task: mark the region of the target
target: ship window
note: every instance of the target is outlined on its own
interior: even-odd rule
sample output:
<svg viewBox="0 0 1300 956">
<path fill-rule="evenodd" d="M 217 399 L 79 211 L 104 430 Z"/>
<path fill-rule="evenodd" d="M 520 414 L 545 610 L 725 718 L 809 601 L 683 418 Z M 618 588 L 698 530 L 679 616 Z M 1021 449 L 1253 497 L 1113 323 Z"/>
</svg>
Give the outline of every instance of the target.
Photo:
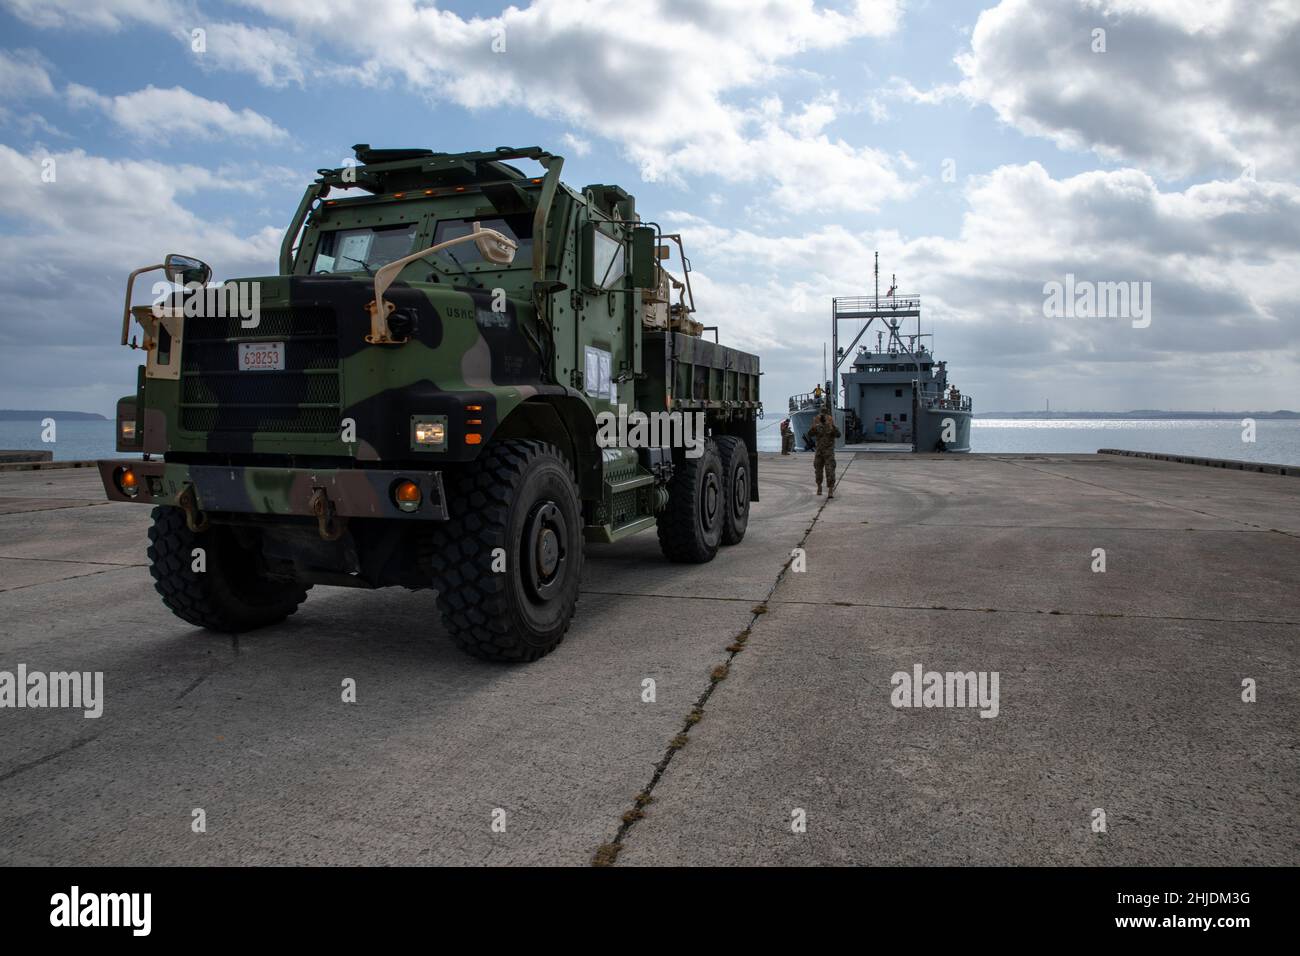
<svg viewBox="0 0 1300 956">
<path fill-rule="evenodd" d="M 884 416 L 884 420 L 888 422 L 888 421 L 892 421 L 892 414 L 888 413 L 887 412 Z"/>
<path fill-rule="evenodd" d="M 907 420 L 907 415 L 906 413 L 902 413 L 901 415 L 900 413 L 900 421 L 902 422 L 906 422 Z"/>
<path fill-rule="evenodd" d="M 900 389 L 895 389 L 895 397 L 902 397 L 902 390 Z"/>
</svg>

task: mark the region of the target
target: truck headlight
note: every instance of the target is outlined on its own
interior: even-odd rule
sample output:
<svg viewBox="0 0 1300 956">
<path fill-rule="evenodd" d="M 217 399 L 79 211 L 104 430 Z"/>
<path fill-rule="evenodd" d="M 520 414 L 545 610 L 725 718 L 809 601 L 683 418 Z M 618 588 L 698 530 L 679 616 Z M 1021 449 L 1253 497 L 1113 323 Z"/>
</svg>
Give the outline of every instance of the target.
<svg viewBox="0 0 1300 956">
<path fill-rule="evenodd" d="M 411 445 L 413 450 L 442 450 L 446 448 L 447 425 L 447 416 L 414 416 L 411 422 Z"/>
</svg>

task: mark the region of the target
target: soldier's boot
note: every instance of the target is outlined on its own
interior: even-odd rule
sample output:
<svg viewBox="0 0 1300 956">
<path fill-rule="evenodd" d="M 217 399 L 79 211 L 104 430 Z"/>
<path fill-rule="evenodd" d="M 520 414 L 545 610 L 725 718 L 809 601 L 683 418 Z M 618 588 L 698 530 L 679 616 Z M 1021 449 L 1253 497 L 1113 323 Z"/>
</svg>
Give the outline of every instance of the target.
<svg viewBox="0 0 1300 956">
<path fill-rule="evenodd" d="M 816 488 L 816 495 L 821 496 L 822 494 L 822 484 L 818 481 Z"/>
<path fill-rule="evenodd" d="M 831 500 L 834 496 L 833 492 L 834 484 L 833 482 L 828 483 L 827 490 L 827 498 Z"/>
</svg>

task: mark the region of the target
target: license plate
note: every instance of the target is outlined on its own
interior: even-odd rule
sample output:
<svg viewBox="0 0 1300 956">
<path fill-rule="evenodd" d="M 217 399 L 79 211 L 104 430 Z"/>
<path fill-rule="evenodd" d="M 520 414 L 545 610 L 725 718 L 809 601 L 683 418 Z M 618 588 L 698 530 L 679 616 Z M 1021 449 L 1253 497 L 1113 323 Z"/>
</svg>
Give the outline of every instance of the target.
<svg viewBox="0 0 1300 956">
<path fill-rule="evenodd" d="M 243 371 L 285 370 L 285 344 L 281 342 L 258 342 L 256 343 L 238 343 L 238 369 Z"/>
</svg>

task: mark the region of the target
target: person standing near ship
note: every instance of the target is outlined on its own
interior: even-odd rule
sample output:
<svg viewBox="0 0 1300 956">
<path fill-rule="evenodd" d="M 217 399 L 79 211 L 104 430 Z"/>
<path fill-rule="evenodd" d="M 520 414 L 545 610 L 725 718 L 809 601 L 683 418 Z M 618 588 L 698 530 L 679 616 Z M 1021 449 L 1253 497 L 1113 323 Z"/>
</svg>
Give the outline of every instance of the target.
<svg viewBox="0 0 1300 956">
<path fill-rule="evenodd" d="M 790 455 L 794 449 L 794 444 L 795 440 L 790 421 L 788 418 L 781 422 L 780 426 L 781 442 L 781 451 L 782 455 Z"/>
<path fill-rule="evenodd" d="M 806 440 L 812 442 L 815 448 L 814 467 L 816 482 L 816 494 L 821 495 L 822 491 L 823 475 L 825 475 L 827 486 L 827 499 L 833 498 L 833 491 L 835 484 L 836 463 L 834 451 L 835 441 L 841 433 L 834 423 L 830 407 L 824 405 L 822 413 L 818 415 L 805 437 Z"/>
</svg>

